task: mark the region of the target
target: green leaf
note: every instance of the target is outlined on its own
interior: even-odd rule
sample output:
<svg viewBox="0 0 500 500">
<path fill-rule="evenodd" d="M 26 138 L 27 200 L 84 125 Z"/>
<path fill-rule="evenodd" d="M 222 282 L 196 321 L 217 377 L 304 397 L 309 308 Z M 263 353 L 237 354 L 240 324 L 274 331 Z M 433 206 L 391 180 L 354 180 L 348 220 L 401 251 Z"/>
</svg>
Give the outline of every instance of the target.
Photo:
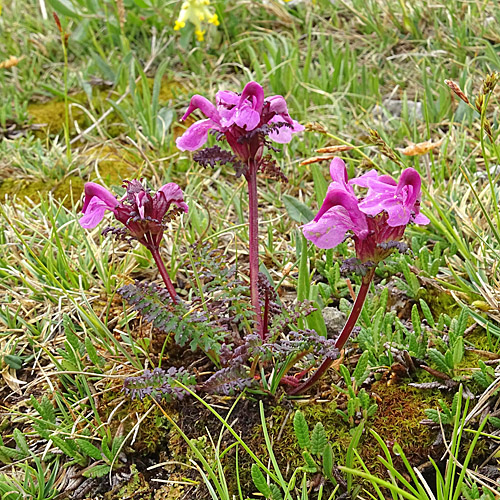
<svg viewBox="0 0 500 500">
<path fill-rule="evenodd" d="M 113 459 L 115 458 L 121 446 L 125 439 L 125 436 L 120 436 L 114 438 L 112 443 L 111 452 Z"/>
<path fill-rule="evenodd" d="M 463 337 L 464 334 L 467 327 L 467 324 L 469 315 L 466 308 L 462 308 L 461 312 L 457 321 L 457 327 L 455 332 L 457 336 L 459 336 Z"/>
<path fill-rule="evenodd" d="M 464 350 L 463 337 L 459 337 L 456 342 L 453 348 L 453 358 L 454 366 L 458 365 L 462 360 L 464 355 Z"/>
<path fill-rule="evenodd" d="M 316 310 L 309 314 L 306 319 L 309 328 L 317 332 L 319 336 L 327 337 L 327 330 L 325 322 L 319 306 L 316 302 L 312 302 L 312 306 L 316 308 Z"/>
<path fill-rule="evenodd" d="M 297 410 L 294 416 L 293 424 L 295 433 L 300 447 L 305 449 L 310 447 L 310 440 L 308 426 L 304 416 L 300 410 Z"/>
<path fill-rule="evenodd" d="M 367 370 L 369 359 L 369 352 L 365 351 L 360 357 L 357 364 L 352 376 L 356 382 L 357 387 L 361 386 L 361 384 L 365 381 L 369 374 L 369 371 Z"/>
<path fill-rule="evenodd" d="M 378 405 L 379 404 L 375 403 L 368 407 L 368 408 L 366 412 L 367 417 L 373 417 L 376 413 L 378 409 Z"/>
<path fill-rule="evenodd" d="M 64 315 L 63 319 L 63 323 L 66 337 L 66 339 L 75 352 L 76 353 L 79 351 L 80 341 L 74 330 L 74 326 L 71 320 L 68 315 Z"/>
<path fill-rule="evenodd" d="M 438 410 L 434 409 L 425 409 L 424 411 L 428 419 L 432 420 L 434 423 L 439 424 L 440 420 L 439 418 L 439 414 Z"/>
<path fill-rule="evenodd" d="M 419 300 L 419 301 L 421 308 L 423 314 L 429 325 L 433 328 L 436 326 L 435 321 L 431 311 L 427 303 L 422 299 Z"/>
<path fill-rule="evenodd" d="M 499 428 L 500 428 L 500 418 L 496 417 L 489 417 L 488 422 L 492 424 L 494 427 Z"/>
<path fill-rule="evenodd" d="M 301 249 L 299 266 L 299 270 L 297 292 L 297 300 L 301 301 L 309 299 L 310 291 L 309 263 L 308 256 L 308 243 L 305 237 L 302 234 L 300 238 L 301 242 Z"/>
<path fill-rule="evenodd" d="M 82 455 L 78 452 L 75 442 L 70 440 L 66 440 L 54 435 L 53 434 L 50 438 L 54 445 L 58 447 L 61 451 L 69 457 L 75 459 L 79 464 L 83 465 L 86 461 Z"/>
<path fill-rule="evenodd" d="M 96 465 L 91 468 L 87 470 L 83 473 L 83 476 L 96 478 L 101 477 L 109 473 L 111 469 L 109 465 L 103 464 L 99 465 Z"/>
<path fill-rule="evenodd" d="M 85 343 L 85 349 L 88 356 L 93 365 L 97 367 L 101 366 L 102 362 L 102 360 L 98 355 L 96 350 L 93 344 L 92 340 L 89 336 L 85 336 L 84 345 Z"/>
<path fill-rule="evenodd" d="M 95 459 L 96 460 L 102 460 L 102 454 L 100 450 L 95 446 L 87 440 L 83 439 L 76 439 L 77 444 L 79 445 L 80 449 L 85 455 Z"/>
<path fill-rule="evenodd" d="M 302 454 L 307 467 L 304 467 L 307 472 L 313 473 L 317 472 L 318 468 L 318 467 L 316 463 L 309 452 L 304 450 Z"/>
<path fill-rule="evenodd" d="M 290 218 L 297 222 L 301 224 L 305 224 L 309 222 L 314 218 L 314 214 L 306 205 L 290 195 L 284 194 L 282 197 L 283 202 Z"/>
<path fill-rule="evenodd" d="M 15 370 L 20 370 L 22 367 L 23 362 L 21 357 L 16 355 L 7 355 L 3 356 L 3 361 L 10 367 Z"/>
<path fill-rule="evenodd" d="M 339 368 L 339 370 L 342 376 L 343 377 L 347 387 L 350 387 L 352 384 L 351 377 L 348 369 L 345 365 L 341 364 Z"/>
<path fill-rule="evenodd" d="M 333 469 L 333 452 L 332 447 L 330 443 L 328 443 L 323 453 L 323 473 L 331 482 L 335 484 L 336 482 L 333 477 L 332 473 Z"/>
<path fill-rule="evenodd" d="M 80 19 L 81 14 L 75 7 L 71 1 L 67 0 L 47 0 L 48 2 L 54 9 L 58 14 L 70 17 L 74 19 Z"/>
<path fill-rule="evenodd" d="M 272 500 L 282 500 L 283 498 L 281 491 L 278 486 L 273 483 L 271 483 L 269 487 L 270 487 L 271 492 L 271 496 Z"/>
<path fill-rule="evenodd" d="M 318 422 L 313 429 L 311 436 L 311 454 L 322 454 L 327 444 L 327 438 L 323 424 L 320 422 Z"/>
<path fill-rule="evenodd" d="M 251 468 L 251 475 L 255 486 L 259 491 L 263 495 L 267 498 L 271 498 L 271 490 L 267 482 L 258 465 L 254 463 Z"/>
<path fill-rule="evenodd" d="M 4 456 L 13 460 L 23 460 L 27 458 L 26 454 L 16 449 L 11 448 L 4 446 L 0 446 L 0 454 Z"/>
<path fill-rule="evenodd" d="M 21 431 L 17 428 L 15 428 L 13 434 L 14 439 L 17 445 L 17 446 L 20 450 L 25 456 L 29 456 L 30 454 L 30 450 L 25 437 Z"/>
<path fill-rule="evenodd" d="M 418 337 L 420 336 L 422 332 L 421 325 L 420 314 L 419 316 L 418 305 L 414 304 L 411 311 L 411 319 L 412 323 L 415 333 Z"/>
<path fill-rule="evenodd" d="M 429 357 L 439 370 L 445 373 L 448 373 L 450 369 L 446 361 L 445 357 L 442 353 L 435 349 L 429 349 L 428 351 L 428 355 Z"/>
</svg>

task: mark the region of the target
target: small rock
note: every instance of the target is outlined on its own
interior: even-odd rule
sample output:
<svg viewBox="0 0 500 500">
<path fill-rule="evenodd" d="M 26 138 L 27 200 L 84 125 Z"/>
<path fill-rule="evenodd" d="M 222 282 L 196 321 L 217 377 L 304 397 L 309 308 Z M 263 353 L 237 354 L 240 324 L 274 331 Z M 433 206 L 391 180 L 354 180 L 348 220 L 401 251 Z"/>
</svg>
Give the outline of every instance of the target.
<svg viewBox="0 0 500 500">
<path fill-rule="evenodd" d="M 332 307 L 325 307 L 322 312 L 323 318 L 326 325 L 328 338 L 333 338 L 337 336 L 341 331 L 345 324 L 346 320 L 346 316 L 339 309 Z"/>
<path fill-rule="evenodd" d="M 388 123 L 394 119 L 401 117 L 405 103 L 401 100 L 389 99 L 385 99 L 382 103 L 382 105 L 377 105 L 372 109 L 373 117 L 377 120 L 384 123 Z M 418 120 L 423 120 L 423 106 L 421 102 L 406 101 L 406 106 L 408 114 L 408 118 L 411 120 L 417 119 Z"/>
</svg>

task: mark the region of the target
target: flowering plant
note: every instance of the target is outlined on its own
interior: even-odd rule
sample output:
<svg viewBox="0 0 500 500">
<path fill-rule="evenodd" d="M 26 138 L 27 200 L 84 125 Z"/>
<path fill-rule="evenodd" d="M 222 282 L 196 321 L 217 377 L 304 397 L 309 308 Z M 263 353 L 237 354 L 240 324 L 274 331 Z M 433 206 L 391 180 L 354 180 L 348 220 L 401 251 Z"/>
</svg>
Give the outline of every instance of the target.
<svg viewBox="0 0 500 500">
<path fill-rule="evenodd" d="M 175 183 L 164 184 L 153 197 L 149 190 L 139 180 L 123 181 L 126 192 L 125 196 L 119 200 L 105 188 L 93 182 L 85 183 L 85 198 L 82 210 L 84 214 L 79 221 L 81 226 L 88 229 L 96 227 L 102 220 L 107 209 L 113 213 L 115 218 L 126 227 L 112 230 L 116 234 L 122 237 L 129 237 L 138 241 L 150 250 L 173 301 L 176 302 L 176 292 L 163 263 L 159 250 L 165 228 L 167 222 L 180 213 L 187 212 L 189 208 L 184 201 L 182 189 Z"/>
<path fill-rule="evenodd" d="M 249 251 L 251 300 L 255 312 L 258 334 L 264 339 L 266 335 L 262 318 L 258 290 L 258 223 L 257 172 L 262 171 L 272 171 L 280 180 L 284 177 L 274 162 L 264 155 L 265 147 L 273 148 L 268 139 L 278 143 L 289 143 L 294 133 L 304 130 L 304 127 L 290 117 L 285 100 L 282 96 L 276 95 L 265 98 L 262 86 L 255 82 L 248 82 L 240 95 L 230 91 L 218 91 L 215 105 L 201 95 L 194 95 L 182 119 L 184 120 L 198 108 L 207 118 L 193 123 L 176 142 L 178 149 L 194 151 L 202 147 L 208 139 L 208 133 L 211 129 L 217 133 L 217 138 L 226 140 L 234 155 L 232 159 L 217 146 L 198 153 L 198 161 L 203 164 L 232 161 L 243 166 L 240 171 L 247 181 L 249 200 Z"/>
<path fill-rule="evenodd" d="M 330 164 L 330 173 L 332 180 L 323 203 L 315 219 L 302 227 L 304 236 L 320 248 L 333 248 L 342 243 L 348 234 L 354 241 L 357 258 L 363 266 L 365 273 L 351 313 L 342 331 L 336 341 L 335 348 L 341 349 L 349 337 L 361 312 L 371 282 L 374 276 L 376 265 L 398 248 L 406 227 L 410 223 L 425 225 L 429 223 L 429 219 L 420 213 L 421 179 L 417 171 L 412 168 L 407 168 L 402 172 L 399 182 L 387 175 L 378 175 L 376 171 L 372 170 L 359 177 L 349 180 L 344 162 L 336 157 Z M 327 358 L 312 377 L 291 391 L 295 394 L 302 393 L 314 384 L 333 362 L 332 358 Z M 357 198 L 353 185 L 368 189 L 367 195 L 363 198 Z"/>
<path fill-rule="evenodd" d="M 220 24 L 217 15 L 209 8 L 210 2 L 209 0 L 185 0 L 182 4 L 180 12 L 174 26 L 174 30 L 180 30 L 186 26 L 186 21 L 191 22 L 195 27 L 195 34 L 198 41 L 204 41 L 205 30 L 202 30 L 202 22 L 205 21 L 216 26 Z"/>
</svg>

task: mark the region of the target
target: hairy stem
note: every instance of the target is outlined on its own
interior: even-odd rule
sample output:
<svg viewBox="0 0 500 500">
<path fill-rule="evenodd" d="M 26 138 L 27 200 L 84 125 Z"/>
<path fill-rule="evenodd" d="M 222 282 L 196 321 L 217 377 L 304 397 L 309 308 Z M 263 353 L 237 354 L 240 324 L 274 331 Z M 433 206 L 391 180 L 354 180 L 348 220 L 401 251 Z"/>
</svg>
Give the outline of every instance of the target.
<svg viewBox="0 0 500 500">
<path fill-rule="evenodd" d="M 372 280 L 375 273 L 375 266 L 369 270 L 369 272 L 363 277 L 361 286 L 348 319 L 341 333 L 336 342 L 335 347 L 340 350 L 344 346 L 350 335 L 360 315 Z M 334 359 L 327 357 L 313 375 L 299 386 L 290 391 L 289 394 L 294 395 L 298 395 L 303 393 L 309 389 L 318 382 L 321 377 L 333 363 Z"/>
<path fill-rule="evenodd" d="M 258 284 L 259 260 L 258 225 L 258 207 L 257 184 L 257 166 L 251 158 L 248 162 L 248 171 L 246 177 L 248 185 L 249 205 L 249 256 L 250 278 L 251 302 L 255 311 L 257 331 L 260 337 L 264 339 L 264 333 L 262 330 L 262 322 L 260 305 L 259 301 Z"/>
<path fill-rule="evenodd" d="M 166 286 L 169 293 L 174 304 L 177 304 L 177 300 L 176 298 L 177 294 L 175 289 L 166 269 L 162 258 L 157 247 L 149 247 L 149 248 L 157 266 L 160 274 Z"/>
</svg>

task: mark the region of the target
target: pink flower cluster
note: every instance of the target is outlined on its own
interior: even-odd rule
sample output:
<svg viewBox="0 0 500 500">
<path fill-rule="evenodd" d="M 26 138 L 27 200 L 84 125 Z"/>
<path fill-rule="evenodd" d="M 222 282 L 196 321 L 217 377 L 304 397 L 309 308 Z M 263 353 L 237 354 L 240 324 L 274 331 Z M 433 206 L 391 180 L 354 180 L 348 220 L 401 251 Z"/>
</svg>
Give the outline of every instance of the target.
<svg viewBox="0 0 500 500">
<path fill-rule="evenodd" d="M 164 184 L 153 197 L 149 190 L 145 188 L 141 182 L 137 180 L 132 181 L 125 181 L 126 193 L 122 199 L 118 200 L 113 194 L 103 187 L 95 183 L 91 182 L 85 184 L 85 199 L 82 211 L 84 214 L 80 221 L 81 226 L 88 229 L 96 227 L 103 218 L 106 210 L 113 212 L 115 218 L 125 226 L 131 236 L 150 249 L 159 247 L 164 230 L 164 222 L 173 204 L 180 212 L 188 212 L 188 206 L 184 201 L 182 189 L 175 183 Z"/>
<path fill-rule="evenodd" d="M 389 255 L 392 250 L 390 243 L 399 241 L 409 223 L 424 225 L 429 223 L 429 219 L 420 212 L 421 182 L 420 175 L 412 168 L 407 168 L 402 172 L 399 182 L 387 175 L 378 175 L 376 171 L 372 170 L 359 177 L 349 180 L 344 162 L 339 158 L 334 158 L 330 166 L 330 173 L 332 180 L 324 201 L 314 220 L 302 227 L 304 236 L 320 248 L 333 248 L 343 242 L 348 232 L 354 239 L 357 257 L 363 262 L 371 261 L 376 264 Z M 367 195 L 363 198 L 357 198 L 353 185 L 368 189 Z"/>
<path fill-rule="evenodd" d="M 231 91 L 219 91 L 216 95 L 216 101 L 215 105 L 201 95 L 194 95 L 186 112 L 182 118 L 184 121 L 194 110 L 199 109 L 208 119 L 198 121 L 191 125 L 182 136 L 177 139 L 176 144 L 179 149 L 193 151 L 198 149 L 206 143 L 209 130 L 214 130 L 224 135 L 229 145 L 233 151 L 242 161 L 246 161 L 250 158 L 259 161 L 264 145 L 257 133 L 252 137 L 249 133 L 259 130 L 265 125 L 269 127 L 268 134 L 270 139 L 278 143 L 287 143 L 291 141 L 293 133 L 304 130 L 304 127 L 290 117 L 285 100 L 282 96 L 276 95 L 265 98 L 263 89 L 257 82 L 249 82 L 244 88 L 241 95 Z"/>
</svg>

